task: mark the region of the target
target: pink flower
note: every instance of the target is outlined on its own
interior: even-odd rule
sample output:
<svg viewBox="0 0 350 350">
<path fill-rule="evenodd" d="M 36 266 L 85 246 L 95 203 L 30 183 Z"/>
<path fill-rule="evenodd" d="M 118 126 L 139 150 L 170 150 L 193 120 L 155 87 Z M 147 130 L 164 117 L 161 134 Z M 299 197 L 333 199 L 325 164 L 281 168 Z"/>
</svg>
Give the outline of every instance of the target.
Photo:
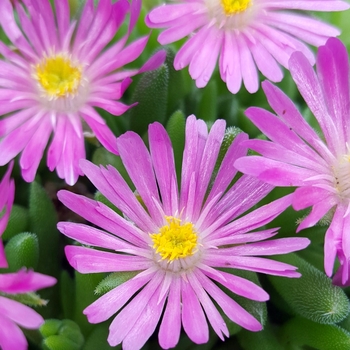
<svg viewBox="0 0 350 350">
<path fill-rule="evenodd" d="M 11 174 L 13 166 L 13 162 L 11 162 L 6 173 L 0 183 L 0 268 L 4 268 L 8 267 L 8 266 L 1 237 L 7 225 L 12 207 L 14 199 L 15 188 L 13 179 L 9 179 Z"/>
<path fill-rule="evenodd" d="M 317 56 L 317 75 L 305 57 L 301 52 L 293 54 L 290 63 L 290 70 L 300 92 L 317 120 L 322 133 L 321 137 L 308 125 L 290 99 L 277 88 L 268 82 L 263 82 L 263 87 L 271 106 L 278 116 L 258 108 L 249 108 L 246 113 L 248 117 L 271 141 L 255 140 L 244 141 L 244 144 L 262 155 L 241 158 L 234 163 L 240 171 L 255 176 L 261 180 L 276 186 L 298 186 L 294 194 L 293 207 L 297 210 L 312 207 L 311 213 L 301 222 L 297 231 L 313 226 L 328 213 L 333 218 L 326 233 L 324 249 L 324 264 L 326 275 L 331 276 L 333 272 L 334 259 L 338 256 L 341 266 L 336 276 L 336 282 L 349 285 L 350 239 L 349 231 L 350 219 L 350 126 L 349 63 L 346 49 L 340 41 L 334 38 L 328 40 L 325 46 L 320 47 Z"/>
<path fill-rule="evenodd" d="M 129 107 L 118 101 L 131 81 L 130 76 L 155 67 L 161 63 L 164 58 L 164 52 L 160 52 L 139 70 L 119 71 L 124 65 L 136 59 L 142 52 L 149 37 L 142 37 L 128 46 L 124 47 L 137 19 L 141 6 L 140 1 L 134 0 L 130 6 L 127 0 L 120 0 L 112 5 L 112 0 L 101 0 L 95 9 L 93 0 L 87 0 L 79 20 L 69 20 L 69 7 L 68 0 L 55 0 L 55 13 L 52 8 L 49 0 L 25 0 L 26 7 L 16 0 L 18 24 L 10 0 L 0 0 L 0 23 L 5 33 L 14 45 L 16 50 L 11 49 L 0 41 L 0 53 L 4 58 L 0 60 L 0 115 L 11 113 L 0 121 L 0 167 L 21 153 L 20 163 L 23 178 L 29 182 L 34 179 L 39 163 L 52 133 L 53 135 L 47 154 L 47 166 L 52 172 L 55 168 L 59 177 L 65 179 L 68 184 L 73 185 L 81 172 L 78 165 L 78 160 L 85 157 L 84 132 L 93 133 L 105 148 L 117 154 L 116 138 L 94 107 L 102 108 L 115 115 L 122 115 Z M 108 49 L 103 50 L 115 35 L 128 13 L 130 13 L 130 21 L 128 33 Z"/>
<path fill-rule="evenodd" d="M 248 139 L 245 133 L 239 134 L 228 150 L 213 183 L 211 179 L 225 131 L 225 120 L 216 120 L 208 134 L 206 123 L 191 116 L 186 121 L 186 141 L 183 156 L 181 183 L 179 192 L 171 143 L 163 126 L 158 123 L 149 125 L 149 137 L 150 153 L 137 133 L 128 132 L 118 138 L 117 144 L 121 159 L 136 188 L 136 195 L 129 187 L 116 169 L 110 166 L 103 168 L 86 161 L 81 162 L 82 171 L 102 194 L 121 210 L 124 216 L 119 215 L 104 204 L 63 190 L 58 193 L 59 199 L 69 208 L 101 229 L 83 224 L 64 222 L 58 224 L 59 230 L 67 236 L 89 246 L 112 250 L 110 252 L 79 246 L 66 246 L 66 255 L 69 262 L 80 273 L 135 271 L 136 276 L 108 292 L 84 310 L 90 323 L 101 323 L 117 313 L 110 326 L 108 341 L 112 347 L 123 342 L 123 349 L 137 349 L 142 347 L 154 331 L 164 311 L 159 331 L 159 343 L 164 348 L 174 347 L 179 340 L 181 325 L 191 340 L 196 343 L 206 343 L 209 336 L 207 320 L 221 339 L 229 335 L 225 322 L 214 304 L 213 299 L 227 316 L 239 325 L 252 331 L 259 331 L 263 327 L 256 319 L 220 289 L 219 285 L 223 285 L 234 293 L 256 301 L 265 301 L 270 297 L 263 289 L 250 281 L 218 269 L 229 268 L 247 270 L 288 277 L 299 277 L 295 267 L 259 256 L 283 254 L 305 248 L 310 242 L 305 238 L 295 238 L 269 239 L 277 233 L 276 229 L 255 231 L 260 227 L 271 221 L 291 204 L 291 196 L 287 196 L 244 215 L 243 214 L 261 200 L 273 187 L 248 176 L 243 176 L 229 189 L 230 183 L 237 173 L 232 164 L 237 158 L 246 154 L 246 147 L 239 146 L 240 141 Z"/>
<path fill-rule="evenodd" d="M 27 349 L 27 341 L 20 327 L 28 329 L 37 329 L 43 324 L 44 320 L 38 313 L 29 307 L 11 299 L 11 295 L 34 292 L 40 289 L 50 287 L 56 283 L 56 278 L 31 271 L 22 270 L 16 273 L 0 274 L 0 333 L 0 348 L 3 350 L 21 350 Z"/>
<path fill-rule="evenodd" d="M 197 88 L 206 86 L 214 70 L 218 57 L 221 78 L 225 82 L 230 92 L 236 93 L 240 90 L 242 79 L 247 90 L 251 93 L 257 92 L 259 85 L 258 71 L 272 81 L 277 82 L 282 79 L 283 73 L 278 63 L 287 68 L 290 55 L 296 51 L 302 51 L 312 65 L 314 61 L 314 55 L 304 42 L 317 47 L 324 44 L 327 38 L 339 35 L 340 31 L 301 12 L 308 11 L 336 11 L 348 9 L 350 5 L 344 1 L 335 0 L 323 1 L 305 0 L 301 1 L 269 0 L 181 0 L 174 3 L 161 6 L 151 11 L 146 19 L 147 25 L 152 28 L 167 28 L 159 36 L 158 40 L 163 46 L 189 36 L 189 38 L 176 55 L 173 67 L 178 70 L 188 66 L 190 75 L 196 82 Z"/>
</svg>

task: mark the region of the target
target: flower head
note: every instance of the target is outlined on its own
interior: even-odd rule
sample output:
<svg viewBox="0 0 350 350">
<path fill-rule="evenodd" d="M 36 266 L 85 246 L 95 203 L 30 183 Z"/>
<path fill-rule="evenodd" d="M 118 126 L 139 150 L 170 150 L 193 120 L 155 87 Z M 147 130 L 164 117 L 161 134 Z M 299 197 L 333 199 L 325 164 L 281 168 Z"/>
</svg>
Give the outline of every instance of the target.
<svg viewBox="0 0 350 350">
<path fill-rule="evenodd" d="M 277 88 L 267 82 L 262 84 L 269 102 L 277 116 L 267 111 L 256 108 L 249 108 L 246 113 L 248 117 L 271 141 L 249 140 L 244 144 L 264 156 L 243 157 L 234 164 L 243 172 L 255 176 L 263 181 L 278 186 L 298 186 L 294 194 L 293 206 L 297 211 L 312 206 L 311 213 L 299 224 L 298 231 L 313 226 L 327 214 L 331 214 L 332 220 L 325 237 L 324 256 L 325 271 L 328 276 L 332 275 L 334 261 L 337 255 L 341 264 L 336 280 L 341 275 L 341 284 L 349 283 L 350 242 L 348 228 L 350 224 L 350 126 L 349 63 L 346 49 L 338 39 L 330 38 L 325 45 L 319 48 L 317 59 L 317 75 L 305 57 L 301 52 L 293 54 L 290 63 L 291 74 L 307 104 L 317 120 L 321 133 L 320 137 L 306 122 L 291 101 Z"/>
<path fill-rule="evenodd" d="M 70 186 L 75 183 L 80 173 L 78 160 L 85 157 L 84 134 L 92 132 L 107 150 L 117 153 L 116 138 L 94 107 L 102 108 L 115 115 L 122 115 L 129 107 L 118 101 L 131 81 L 130 76 L 145 70 L 155 68 L 163 60 L 164 52 L 160 52 L 139 70 L 119 71 L 124 65 L 136 59 L 142 52 L 149 38 L 144 36 L 125 48 L 126 41 L 135 24 L 141 6 L 140 1 L 134 0 L 130 6 L 127 0 L 120 0 L 112 5 L 112 0 L 101 0 L 95 9 L 93 0 L 87 0 L 79 19 L 70 21 L 68 0 L 54 0 L 55 13 L 48 0 L 27 0 L 24 5 L 16 0 L 15 7 L 18 17 L 18 24 L 15 19 L 14 10 L 10 0 L 2 0 L 0 4 L 1 17 L 0 22 L 2 28 L 15 47 L 15 51 L 0 42 L 0 54 L 4 57 L 0 61 L 0 105 L 0 115 L 9 114 L 0 120 L 0 166 L 6 164 L 21 152 L 20 164 L 23 178 L 29 182 L 34 179 L 38 166 L 52 133 L 53 135 L 47 156 L 47 165 L 51 171 L 56 169 L 59 177 L 65 179 Z M 130 13 L 130 22 L 128 33 L 114 44 L 104 51 L 105 46 L 112 40 L 128 13 Z"/>
<path fill-rule="evenodd" d="M 117 313 L 111 324 L 108 342 L 112 346 L 122 343 L 127 348 L 141 348 L 154 331 L 164 311 L 159 331 L 159 343 L 164 348 L 174 347 L 178 342 L 182 325 L 189 338 L 196 343 L 208 342 L 208 321 L 221 339 L 228 335 L 228 329 L 213 300 L 232 321 L 252 331 L 258 331 L 263 327 L 256 319 L 219 288 L 221 284 L 234 293 L 256 301 L 266 301 L 269 297 L 264 290 L 250 281 L 219 269 L 241 269 L 288 277 L 299 277 L 294 266 L 255 256 L 281 254 L 302 249 L 310 242 L 304 238 L 287 238 L 267 240 L 277 233 L 277 229 L 255 230 L 269 222 L 290 205 L 291 197 L 286 197 L 243 215 L 266 195 L 273 188 L 249 176 L 242 176 L 233 186 L 228 187 L 237 173 L 233 165 L 234 160 L 246 153 L 246 148 L 237 145 L 248 136 L 243 133 L 239 134 L 229 148 L 213 181 L 212 176 L 225 131 L 225 122 L 217 119 L 209 133 L 204 122 L 190 115 L 186 123 L 186 139 L 182 167 L 181 185 L 179 190 L 170 138 L 161 124 L 155 123 L 149 126 L 149 152 L 139 135 L 129 131 L 118 138 L 117 144 L 121 159 L 136 188 L 137 195 L 132 191 L 116 169 L 111 166 L 98 167 L 87 161 L 81 161 L 81 169 L 101 193 L 123 213 L 123 217 L 102 203 L 65 191 L 60 191 L 57 196 L 68 207 L 101 229 L 82 224 L 63 222 L 58 224 L 59 230 L 67 236 L 89 246 L 108 249 L 112 252 L 78 246 L 66 246 L 66 255 L 70 264 L 81 273 L 112 272 L 134 272 L 134 277 L 108 292 L 84 310 L 90 323 L 101 323 Z"/>
<path fill-rule="evenodd" d="M 13 299 L 16 294 L 20 294 L 34 292 L 40 289 L 50 287 L 56 283 L 56 278 L 31 271 L 22 270 L 15 273 L 0 274 L 0 348 L 3 350 L 26 350 L 28 346 L 25 336 L 20 328 L 21 327 L 28 329 L 38 329 L 44 322 L 44 318 L 35 311 L 29 307 Z"/>
<path fill-rule="evenodd" d="M 10 177 L 12 170 L 13 166 L 13 162 L 11 162 L 9 167 L 3 178 L 0 183 L 0 268 L 4 268 L 8 266 L 1 237 L 7 225 L 12 207 L 14 199 L 14 195 L 15 191 L 14 182 Z"/>
<path fill-rule="evenodd" d="M 339 35 L 338 30 L 322 22 L 300 12 L 301 11 L 335 11 L 348 9 L 350 5 L 343 1 L 336 0 L 326 1 L 318 1 L 306 0 L 302 1 L 268 0 L 180 0 L 175 3 L 161 6 L 151 11 L 146 18 L 147 25 L 152 28 L 167 28 L 158 38 L 159 42 L 164 45 L 189 36 L 188 40 L 182 47 L 175 57 L 174 66 L 178 70 L 188 66 L 190 75 L 196 82 L 197 87 L 205 87 L 214 71 L 218 57 L 221 78 L 227 85 L 230 92 L 236 93 L 240 90 L 242 79 L 247 90 L 252 93 L 257 91 L 259 86 L 258 70 L 272 81 L 277 82 L 282 79 L 283 73 L 277 62 L 286 68 L 291 54 L 296 51 L 302 51 L 307 57 L 310 63 L 314 64 L 314 54 L 303 42 L 316 46 L 324 44 L 327 38 Z"/>
</svg>

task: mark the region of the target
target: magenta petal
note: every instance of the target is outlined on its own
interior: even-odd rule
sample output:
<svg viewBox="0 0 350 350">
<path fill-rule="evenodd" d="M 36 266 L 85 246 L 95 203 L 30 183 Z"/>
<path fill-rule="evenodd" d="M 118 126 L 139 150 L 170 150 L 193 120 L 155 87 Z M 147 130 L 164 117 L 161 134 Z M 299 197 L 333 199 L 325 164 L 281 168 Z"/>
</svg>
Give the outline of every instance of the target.
<svg viewBox="0 0 350 350">
<path fill-rule="evenodd" d="M 16 301 L 0 296 L 0 315 L 3 315 L 22 327 L 29 329 L 36 329 L 40 327 L 44 322 L 44 318 L 31 308 Z"/>
<path fill-rule="evenodd" d="M 115 288 L 103 295 L 90 305 L 84 309 L 83 313 L 87 316 L 89 322 L 94 324 L 102 322 L 106 320 L 121 309 L 135 293 L 141 289 L 153 276 L 152 272 L 142 276 L 140 274 Z"/>
<path fill-rule="evenodd" d="M 115 318 L 112 322 L 109 329 L 110 331 L 108 338 L 108 342 L 112 347 L 122 342 L 128 334 L 132 329 L 150 301 L 150 300 L 159 286 L 164 275 L 161 271 L 154 275 L 152 279 L 133 299 Z M 139 332 L 142 332 L 142 329 L 138 329 Z"/>
<path fill-rule="evenodd" d="M 180 277 L 172 277 L 172 282 L 170 286 L 169 291 L 168 299 L 159 331 L 159 343 L 163 349 L 167 349 L 175 347 L 178 342 L 180 337 L 181 325 L 181 292 L 180 288 L 181 286 L 181 282 Z"/>
<path fill-rule="evenodd" d="M 182 321 L 183 327 L 185 331 L 188 336 L 193 342 L 197 344 L 201 344 L 206 343 L 209 339 L 209 331 L 207 322 L 204 313 L 196 295 L 190 283 L 184 280 L 181 280 L 182 311 Z"/>
<path fill-rule="evenodd" d="M 147 269 L 152 265 L 151 261 L 142 257 L 132 256 L 106 252 L 78 246 L 66 246 L 65 249 L 66 256 L 71 266 L 81 273 L 113 272 L 122 271 L 135 271 Z"/>
<path fill-rule="evenodd" d="M 21 329 L 11 320 L 1 314 L 0 315 L 0 322 L 1 326 L 0 329 L 0 346 L 2 350 L 26 350 L 28 347 L 27 341 Z"/>
</svg>

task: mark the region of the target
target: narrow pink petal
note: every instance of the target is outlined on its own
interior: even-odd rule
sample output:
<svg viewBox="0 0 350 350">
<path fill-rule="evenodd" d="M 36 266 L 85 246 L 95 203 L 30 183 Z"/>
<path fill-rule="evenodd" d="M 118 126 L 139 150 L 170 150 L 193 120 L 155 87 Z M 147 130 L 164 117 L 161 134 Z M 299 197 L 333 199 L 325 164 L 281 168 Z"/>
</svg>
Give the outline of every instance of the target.
<svg viewBox="0 0 350 350">
<path fill-rule="evenodd" d="M 153 276 L 153 274 L 144 274 L 143 276 L 139 275 L 125 282 L 103 295 L 90 305 L 84 309 L 83 313 L 87 316 L 89 322 L 94 324 L 102 322 L 106 320 L 121 309 L 135 293 L 141 289 L 146 283 L 148 283 Z"/>
<path fill-rule="evenodd" d="M 262 325 L 251 315 L 232 299 L 229 297 L 207 277 L 201 273 L 198 273 L 197 277 L 204 288 L 208 293 L 216 302 L 220 306 L 223 311 L 232 321 L 245 328 L 251 331 L 259 331 L 262 329 Z"/>
<path fill-rule="evenodd" d="M 199 168 L 200 170 L 196 186 L 196 199 L 197 205 L 195 206 L 195 210 L 193 214 L 193 220 L 196 220 L 202 208 L 202 203 L 208 187 L 217 159 L 224 136 L 225 132 L 226 125 L 226 121 L 218 119 L 213 125 L 208 136 L 203 153 L 201 161 Z"/>
<path fill-rule="evenodd" d="M 0 332 L 0 346 L 2 350 L 27 350 L 28 346 L 27 340 L 22 331 L 14 322 L 1 314 L 0 315 L 0 325 L 1 323 Z"/>
<path fill-rule="evenodd" d="M 150 267 L 153 263 L 152 261 L 143 257 L 124 255 L 106 252 L 79 246 L 65 246 L 65 252 L 66 256 L 71 266 L 81 273 L 113 272 L 126 271 L 133 271 L 144 270 Z"/>
<path fill-rule="evenodd" d="M 21 270 L 15 273 L 8 273 L 0 275 L 0 291 L 10 294 L 21 294 L 38 291 L 37 290 L 53 286 L 57 282 L 56 278 L 38 273 L 31 271 Z"/>
<path fill-rule="evenodd" d="M 154 202 L 154 200 L 160 202 L 157 186 L 150 155 L 145 145 L 140 136 L 132 132 L 127 132 L 119 137 L 117 141 L 117 145 L 120 156 L 127 171 L 143 201 L 148 209 L 153 219 L 157 224 L 159 226 L 161 226 L 164 220 L 162 216 Z"/>
<path fill-rule="evenodd" d="M 22 327 L 29 329 L 36 329 L 40 327 L 44 322 L 44 318 L 35 311 L 29 307 L 20 303 L 17 301 L 13 300 L 0 296 L 0 315 L 3 315 Z"/>
<path fill-rule="evenodd" d="M 175 347 L 178 342 L 180 337 L 181 325 L 181 297 L 180 293 L 181 281 L 179 276 L 172 276 L 173 278 L 172 282 L 169 289 L 169 294 L 162 321 L 160 326 L 158 338 L 159 338 L 159 343 L 162 348 L 167 349 Z"/>
<path fill-rule="evenodd" d="M 301 210 L 313 205 L 321 201 L 329 201 L 330 197 L 332 194 L 328 191 L 324 189 L 310 186 L 305 186 L 307 187 L 301 187 L 296 189 L 294 193 L 293 201 L 292 205 L 295 210 Z"/>
<path fill-rule="evenodd" d="M 213 329 L 221 340 L 224 340 L 223 334 L 229 337 L 229 332 L 225 322 L 214 304 L 211 300 L 198 280 L 196 276 L 196 270 L 192 273 L 187 274 L 187 277 L 204 310 L 207 318 Z"/>
<path fill-rule="evenodd" d="M 238 48 L 240 56 L 241 73 L 242 73 L 243 82 L 248 92 L 254 93 L 258 90 L 259 84 L 258 74 L 257 69 L 255 64 L 250 50 L 248 46 L 248 41 L 244 34 L 240 34 L 237 38 Z"/>
<path fill-rule="evenodd" d="M 147 304 L 145 308 L 130 331 L 126 336 L 123 341 L 123 349 L 127 350 L 130 349 L 141 349 L 145 344 L 149 338 L 154 332 L 161 316 L 164 306 L 166 298 L 164 296 L 159 302 L 160 290 L 160 285 Z"/>
<path fill-rule="evenodd" d="M 149 138 L 150 152 L 153 165 L 162 201 L 164 212 L 167 215 L 173 215 L 178 209 L 178 197 L 175 164 L 172 146 L 170 139 L 166 131 L 162 125 L 158 123 L 154 123 L 149 126 L 148 134 Z M 172 191 L 170 185 L 173 179 L 175 179 L 176 191 Z M 172 207 L 174 202 L 177 204 L 176 207 Z"/>
<path fill-rule="evenodd" d="M 184 280 L 181 280 L 182 311 L 182 321 L 183 327 L 185 331 L 188 336 L 194 343 L 198 344 L 202 344 L 208 342 L 209 338 L 209 331 L 207 322 L 204 313 L 196 295 L 190 283 Z"/>
<path fill-rule="evenodd" d="M 254 283 L 246 279 L 227 272 L 220 271 L 220 275 L 224 278 L 220 278 L 217 274 L 206 271 L 202 271 L 206 276 L 218 282 L 236 294 L 252 300 L 261 301 L 265 301 L 269 300 L 269 295 L 260 287 Z"/>
<path fill-rule="evenodd" d="M 25 147 L 21 155 L 20 164 L 22 172 L 22 176 L 25 181 L 30 182 L 34 180 L 38 167 L 43 155 L 50 136 L 52 131 L 51 122 L 48 115 L 44 115 L 37 129 L 32 137 Z"/>
<path fill-rule="evenodd" d="M 226 254 L 250 256 L 261 255 L 261 256 L 270 255 L 274 255 L 285 254 L 296 251 L 301 250 L 305 248 L 310 244 L 310 240 L 306 238 L 279 238 L 281 239 L 269 240 L 267 241 L 241 245 L 230 248 L 225 249 L 224 252 Z"/>
<path fill-rule="evenodd" d="M 305 218 L 297 228 L 297 232 L 299 232 L 303 229 L 311 227 L 315 225 L 318 221 L 322 219 L 335 204 L 333 201 L 322 201 L 313 205 L 311 213 Z"/>
<path fill-rule="evenodd" d="M 213 253 L 208 253 L 203 261 L 204 264 L 207 264 L 213 267 L 225 267 L 236 268 L 244 270 L 259 272 L 271 275 L 291 277 L 300 277 L 300 274 L 294 271 L 298 268 L 287 264 L 276 261 L 264 258 L 256 257 L 232 256 L 219 256 Z"/>
<path fill-rule="evenodd" d="M 80 111 L 83 119 L 84 119 L 103 146 L 109 151 L 114 154 L 118 155 L 117 143 L 117 139 L 113 133 L 109 128 L 105 122 L 101 123 L 95 120 L 94 115 L 98 113 L 92 108 L 86 105 L 84 109 Z M 105 108 L 107 106 L 99 106 Z"/>
<path fill-rule="evenodd" d="M 297 85 L 300 92 L 308 106 L 315 116 L 320 125 L 330 150 L 334 152 L 335 150 L 340 149 L 341 146 L 337 129 L 331 116 L 328 111 L 324 101 L 323 95 L 319 81 L 311 66 L 305 57 L 299 52 L 295 52 L 291 57 L 289 64 L 291 73 L 294 80 Z"/>
<path fill-rule="evenodd" d="M 249 156 L 238 159 L 235 163 L 235 167 L 240 171 L 246 174 L 257 177 L 260 180 L 275 186 L 301 186 L 305 185 L 305 180 L 317 174 L 314 171 L 285 163 L 258 156 Z"/>
<path fill-rule="evenodd" d="M 67 222 L 59 222 L 57 226 L 58 230 L 66 236 L 70 238 L 74 239 L 85 245 L 93 246 L 98 247 L 109 249 L 116 251 L 127 251 L 136 255 L 139 250 L 139 248 L 132 245 L 127 241 L 122 240 L 117 237 L 106 232 L 87 225 Z"/>
<path fill-rule="evenodd" d="M 110 332 L 107 341 L 111 346 L 115 346 L 122 342 L 134 326 L 139 318 L 147 307 L 150 300 L 159 286 L 164 276 L 163 272 L 160 271 L 154 275 L 152 279 L 133 299 L 115 318 L 112 322 L 109 328 Z M 142 332 L 142 329 L 138 329 L 139 332 Z"/>
<path fill-rule="evenodd" d="M 324 98 L 329 111 L 336 126 L 340 143 L 344 143 L 344 140 L 349 140 L 350 131 L 348 130 L 350 126 L 349 120 L 350 116 L 349 107 L 350 102 L 349 81 L 349 64 L 348 55 L 345 47 L 339 39 L 332 38 L 327 41 L 326 45 L 319 48 L 317 58 L 317 71 Z"/>
</svg>

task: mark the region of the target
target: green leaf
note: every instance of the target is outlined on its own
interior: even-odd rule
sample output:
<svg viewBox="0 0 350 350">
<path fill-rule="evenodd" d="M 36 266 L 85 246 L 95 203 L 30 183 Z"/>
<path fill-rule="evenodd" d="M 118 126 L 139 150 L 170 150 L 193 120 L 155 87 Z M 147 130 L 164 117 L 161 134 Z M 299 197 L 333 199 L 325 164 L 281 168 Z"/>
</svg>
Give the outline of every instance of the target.
<svg viewBox="0 0 350 350">
<path fill-rule="evenodd" d="M 30 184 L 29 203 L 29 227 L 30 231 L 36 234 L 39 242 L 39 258 L 37 271 L 58 278 L 60 271 L 61 265 L 62 249 L 60 249 L 60 235 L 56 227 L 57 223 L 57 216 L 56 211 L 52 202 L 45 190 L 40 184 L 35 181 Z M 58 283 L 56 285 L 41 292 L 43 298 L 50 300 L 48 306 L 40 311 L 44 318 L 54 317 L 56 315 L 60 312 L 59 291 Z"/>
<path fill-rule="evenodd" d="M 84 345 L 83 350 L 117 350 L 121 349 L 121 345 L 115 346 L 117 347 L 112 347 L 108 344 L 107 339 L 109 332 L 108 325 L 106 324 L 102 324 L 100 325 L 96 325 L 94 329 L 89 336 L 86 341 Z"/>
<path fill-rule="evenodd" d="M 198 109 L 196 114 L 197 118 L 202 119 L 207 122 L 214 122 L 218 115 L 217 106 L 218 105 L 217 98 L 218 93 L 217 90 L 217 85 L 215 80 L 211 80 L 208 84 L 202 91 L 201 97 L 198 105 Z"/>
<path fill-rule="evenodd" d="M 242 347 L 246 350 L 257 350 L 255 349 L 264 350 L 285 350 L 285 348 L 281 345 L 272 328 L 268 323 L 263 330 L 259 332 L 251 332 L 244 329 L 238 333 L 238 340 Z"/>
<path fill-rule="evenodd" d="M 95 289 L 95 294 L 99 295 L 99 296 L 104 294 L 117 287 L 123 283 L 129 280 L 138 274 L 141 271 L 128 271 L 126 272 L 118 272 L 112 273 L 105 278 L 99 283 Z"/>
<path fill-rule="evenodd" d="M 130 128 L 142 136 L 147 130 L 149 124 L 157 121 L 161 123 L 165 122 L 166 115 L 168 92 L 168 84 L 169 76 L 167 64 L 164 64 L 156 70 L 146 72 L 140 79 L 133 95 L 132 101 L 138 102 L 139 103 L 130 110 Z"/>
<path fill-rule="evenodd" d="M 29 217 L 28 210 L 25 208 L 21 206 L 14 204 L 12 208 L 8 224 L 2 236 L 3 241 L 4 240 L 8 240 L 17 234 L 28 230 L 29 222 Z"/>
<path fill-rule="evenodd" d="M 185 127 L 186 121 L 185 116 L 182 111 L 176 111 L 169 119 L 167 123 L 166 128 L 173 146 L 175 163 L 176 168 L 176 172 L 179 185 L 180 187 L 181 181 L 181 173 L 183 154 L 185 142 Z"/>
<path fill-rule="evenodd" d="M 24 267 L 35 269 L 37 268 L 39 257 L 39 248 L 37 236 L 34 234 L 26 232 L 18 234 L 12 238 L 10 240 L 6 245 L 5 250 L 6 257 L 9 265 L 8 272 L 15 272 Z"/>
<path fill-rule="evenodd" d="M 342 289 L 336 286 L 332 285 L 332 281 L 323 273 L 300 257 L 295 254 L 286 255 L 275 257 L 276 260 L 298 267 L 298 271 L 303 275 L 299 278 L 285 278 L 273 276 L 267 276 L 272 284 L 295 313 L 315 322 L 325 324 L 337 323 L 344 319 L 349 313 L 349 301 L 346 295 Z"/>
<path fill-rule="evenodd" d="M 186 86 L 183 77 L 183 72 L 175 70 L 173 62 L 174 62 L 175 54 L 172 48 L 168 47 L 166 48 L 167 54 L 165 62 L 168 68 L 169 75 L 168 94 L 168 98 L 167 115 L 171 115 L 173 113 L 178 109 L 182 107 L 183 100 L 186 94 Z"/>
<path fill-rule="evenodd" d="M 102 273 L 88 274 L 82 274 L 76 271 L 75 272 L 75 301 L 74 320 L 80 327 L 84 335 L 87 336 L 91 332 L 95 325 L 89 323 L 86 317 L 83 313 L 83 310 L 97 299 L 96 295 L 94 292 L 97 286 L 106 275 Z"/>
<path fill-rule="evenodd" d="M 61 303 L 63 311 L 63 314 L 65 318 L 73 318 L 74 310 L 75 288 L 75 286 L 74 281 L 66 270 L 62 270 L 61 275 L 59 286 L 60 286 L 60 291 Z"/>
<path fill-rule="evenodd" d="M 350 333 L 336 325 L 323 324 L 319 324 L 301 317 L 295 317 L 285 324 L 282 329 L 281 340 L 286 344 L 295 344 L 301 346 L 309 346 L 318 350 L 346 350 L 350 349 Z"/>
</svg>

